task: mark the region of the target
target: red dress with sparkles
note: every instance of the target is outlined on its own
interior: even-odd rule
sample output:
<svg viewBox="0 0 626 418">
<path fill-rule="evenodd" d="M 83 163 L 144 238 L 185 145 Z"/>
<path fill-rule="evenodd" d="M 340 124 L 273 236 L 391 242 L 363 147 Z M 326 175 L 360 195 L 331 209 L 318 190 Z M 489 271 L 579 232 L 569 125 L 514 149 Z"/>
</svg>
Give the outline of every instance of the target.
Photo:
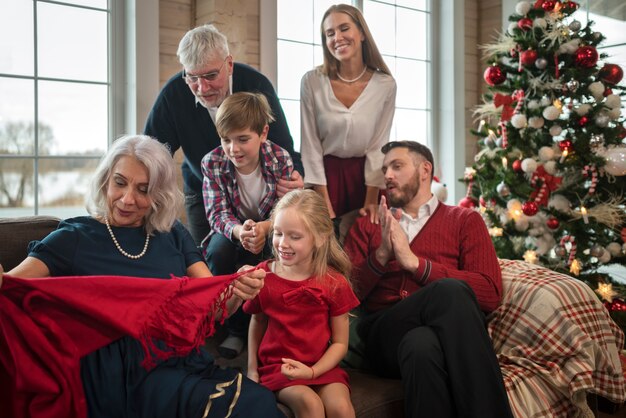
<svg viewBox="0 0 626 418">
<path fill-rule="evenodd" d="M 331 336 L 330 317 L 343 315 L 360 304 L 345 278 L 336 272 L 329 274 L 322 280 L 313 277 L 302 281 L 293 281 L 285 279 L 272 272 L 269 266 L 270 261 L 265 261 L 259 265 L 267 274 L 264 287 L 256 298 L 245 303 L 243 309 L 248 314 L 263 313 L 268 317 L 267 329 L 259 345 L 258 354 L 258 370 L 261 384 L 274 391 L 293 385 L 317 385 L 339 382 L 348 386 L 348 374 L 338 366 L 323 374 L 312 379 L 288 380 L 281 372 L 282 358 L 290 358 L 311 366 L 319 360 L 328 348 Z"/>
</svg>

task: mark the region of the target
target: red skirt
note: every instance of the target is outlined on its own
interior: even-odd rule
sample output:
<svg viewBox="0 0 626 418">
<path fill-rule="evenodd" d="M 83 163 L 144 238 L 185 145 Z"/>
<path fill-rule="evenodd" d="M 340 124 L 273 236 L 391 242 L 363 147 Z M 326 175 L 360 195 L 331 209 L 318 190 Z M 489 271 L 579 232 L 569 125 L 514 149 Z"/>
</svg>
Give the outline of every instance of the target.
<svg viewBox="0 0 626 418">
<path fill-rule="evenodd" d="M 336 216 L 338 217 L 351 211 L 362 208 L 365 199 L 366 189 L 364 174 L 365 157 L 340 158 L 330 155 L 326 155 L 323 160 L 327 183 L 327 189 L 332 206 Z"/>
</svg>

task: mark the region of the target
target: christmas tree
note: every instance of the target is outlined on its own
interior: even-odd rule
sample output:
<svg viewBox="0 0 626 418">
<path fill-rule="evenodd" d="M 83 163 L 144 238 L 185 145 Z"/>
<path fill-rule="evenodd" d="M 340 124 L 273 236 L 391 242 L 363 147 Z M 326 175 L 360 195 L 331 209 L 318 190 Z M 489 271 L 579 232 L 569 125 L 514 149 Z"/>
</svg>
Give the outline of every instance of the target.
<svg viewBox="0 0 626 418">
<path fill-rule="evenodd" d="M 609 275 L 597 272 L 600 267 L 613 263 L 626 264 L 626 217 L 624 190 L 626 167 L 626 130 L 621 112 L 621 99 L 626 89 L 619 84 L 624 71 L 597 51 L 597 47 L 604 39 L 603 33 L 592 30 L 593 21 L 584 26 L 576 18 L 577 3 L 572 1 L 539 0 L 533 3 L 522 1 L 517 4 L 508 29 L 495 43 L 483 47 L 488 64 L 484 76 L 489 91 L 476 111 L 478 127 L 471 131 L 478 137 L 480 150 L 463 180 L 467 185 L 467 194 L 458 205 L 480 209 L 487 224 L 499 258 L 523 259 L 584 280 L 610 303 L 626 305 L 623 298 L 614 298 L 616 290 L 622 291 Z M 615 304 L 612 310 L 622 310 Z"/>
</svg>

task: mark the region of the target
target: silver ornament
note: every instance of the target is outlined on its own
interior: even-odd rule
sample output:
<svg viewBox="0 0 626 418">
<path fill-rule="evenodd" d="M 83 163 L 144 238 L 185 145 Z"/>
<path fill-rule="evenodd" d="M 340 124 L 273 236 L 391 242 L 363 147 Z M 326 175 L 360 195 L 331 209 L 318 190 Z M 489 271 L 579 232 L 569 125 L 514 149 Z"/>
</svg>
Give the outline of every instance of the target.
<svg viewBox="0 0 626 418">
<path fill-rule="evenodd" d="M 555 254 L 559 257 L 564 257 L 567 253 L 565 247 L 561 246 L 557 246 L 554 248 Z"/>
<path fill-rule="evenodd" d="M 498 137 L 495 142 L 497 147 L 502 148 L 503 142 L 503 141 L 502 137 Z"/>
<path fill-rule="evenodd" d="M 600 32 L 594 32 L 593 31 L 592 36 L 595 41 L 599 41 L 602 37 L 602 33 Z"/>
<path fill-rule="evenodd" d="M 598 244 L 594 244 L 591 248 L 590 251 L 590 255 L 597 258 L 600 258 L 603 254 L 605 250 L 604 247 Z"/>
<path fill-rule="evenodd" d="M 546 59 L 541 57 L 542 58 L 538 58 L 535 62 L 535 66 L 539 69 L 542 70 L 546 68 L 548 63 Z"/>
<path fill-rule="evenodd" d="M 597 150 L 600 146 L 604 145 L 604 135 L 602 134 L 592 134 L 590 138 L 589 145 L 592 150 Z"/>
<path fill-rule="evenodd" d="M 500 196 L 505 197 L 506 197 L 510 195 L 510 189 L 508 185 L 507 185 L 503 182 L 502 182 L 497 185 L 496 190 L 499 194 Z"/>
<path fill-rule="evenodd" d="M 488 137 L 484 139 L 484 144 L 490 149 L 494 149 L 496 145 L 496 144 L 495 140 L 489 137 Z"/>
<path fill-rule="evenodd" d="M 568 90 L 572 92 L 576 92 L 580 85 L 579 81 L 575 80 L 571 80 L 567 82 L 567 86 Z"/>
<path fill-rule="evenodd" d="M 573 20 L 569 25 L 569 29 L 574 32 L 576 32 L 580 30 L 582 25 L 581 26 L 581 22 L 576 20 Z"/>
<path fill-rule="evenodd" d="M 610 117 L 606 114 L 602 113 L 604 114 L 600 114 L 595 117 L 595 121 L 596 125 L 603 128 L 607 126 L 610 120 Z"/>
</svg>

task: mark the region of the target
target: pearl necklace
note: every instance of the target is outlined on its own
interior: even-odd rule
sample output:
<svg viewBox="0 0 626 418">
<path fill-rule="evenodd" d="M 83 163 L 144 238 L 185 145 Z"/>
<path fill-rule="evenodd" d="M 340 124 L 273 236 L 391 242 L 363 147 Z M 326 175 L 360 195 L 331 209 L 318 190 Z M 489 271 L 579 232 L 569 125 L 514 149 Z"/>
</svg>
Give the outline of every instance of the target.
<svg viewBox="0 0 626 418">
<path fill-rule="evenodd" d="M 339 79 L 344 82 L 350 84 L 355 82 L 362 78 L 365 73 L 366 72 L 368 67 L 366 66 L 365 65 L 362 71 L 356 78 L 350 79 L 346 79 L 342 77 L 338 70 L 336 74 Z"/>
<path fill-rule="evenodd" d="M 108 220 L 107 216 L 104 217 L 106 226 L 111 237 L 116 247 L 121 254 L 131 259 L 138 259 L 145 255 L 147 251 L 150 236 L 146 233 L 146 240 L 143 249 L 140 253 L 136 255 L 132 255 L 123 250 L 121 246 L 114 235 L 114 234 Z"/>
</svg>

